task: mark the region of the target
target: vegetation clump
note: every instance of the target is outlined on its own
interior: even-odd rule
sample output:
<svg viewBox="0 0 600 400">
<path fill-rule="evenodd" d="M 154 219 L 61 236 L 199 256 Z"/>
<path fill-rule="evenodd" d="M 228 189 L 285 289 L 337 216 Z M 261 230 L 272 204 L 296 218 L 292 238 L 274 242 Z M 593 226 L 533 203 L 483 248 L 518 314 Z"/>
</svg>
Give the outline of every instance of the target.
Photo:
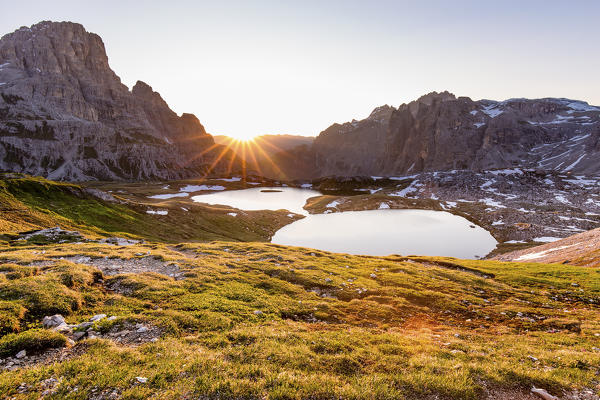
<svg viewBox="0 0 600 400">
<path fill-rule="evenodd" d="M 46 330 L 31 329 L 25 332 L 8 334 L 0 338 L 0 357 L 4 357 L 13 356 L 19 352 L 24 350 L 28 353 L 33 353 L 42 351 L 51 348 L 57 348 L 66 346 L 67 341 L 66 337 L 59 333 Z"/>
</svg>

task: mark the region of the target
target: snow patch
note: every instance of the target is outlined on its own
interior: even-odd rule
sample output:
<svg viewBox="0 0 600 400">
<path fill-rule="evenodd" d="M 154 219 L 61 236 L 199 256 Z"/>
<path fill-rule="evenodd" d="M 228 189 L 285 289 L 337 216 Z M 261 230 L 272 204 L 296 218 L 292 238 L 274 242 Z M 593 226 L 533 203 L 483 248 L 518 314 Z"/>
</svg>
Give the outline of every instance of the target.
<svg viewBox="0 0 600 400">
<path fill-rule="evenodd" d="M 499 104 L 492 104 L 483 108 L 481 111 L 489 116 L 489 117 L 494 118 L 503 113 L 503 110 L 501 110 L 497 108 Z"/>
<path fill-rule="evenodd" d="M 575 167 L 585 156 L 585 154 L 584 154 L 580 156 L 575 162 L 568 166 L 564 169 L 563 168 L 563 172 L 565 172 L 569 171 Z"/>
<path fill-rule="evenodd" d="M 443 202 L 445 203 L 440 203 L 440 205 L 444 210 L 448 210 L 457 206 L 457 204 L 456 202 L 448 201 Z"/>
<path fill-rule="evenodd" d="M 548 254 L 549 253 L 557 251 L 574 246 L 575 245 L 564 245 L 566 246 L 562 246 L 550 249 L 535 253 L 525 254 L 515 259 L 515 261 L 531 260 L 534 259 L 541 258 Z"/>
<path fill-rule="evenodd" d="M 147 210 L 146 212 L 147 214 L 164 215 L 168 215 L 168 211 L 166 210 Z"/>
<path fill-rule="evenodd" d="M 485 198 L 480 200 L 480 202 L 482 202 L 487 205 L 491 207 L 498 208 L 507 208 L 499 202 L 498 201 L 491 198 Z"/>
<path fill-rule="evenodd" d="M 335 200 L 326 205 L 326 208 L 335 208 L 342 203 L 337 200 Z"/>
<path fill-rule="evenodd" d="M 564 204 L 570 204 L 570 201 L 562 194 L 555 194 L 555 199 L 560 202 Z"/>
<path fill-rule="evenodd" d="M 423 186 L 424 185 L 417 180 L 414 180 L 409 186 L 395 193 L 391 193 L 390 196 L 401 197 L 405 197 L 408 195 L 419 191 L 419 188 Z"/>
<path fill-rule="evenodd" d="M 564 105 L 572 109 L 567 113 L 580 112 L 600 111 L 600 108 L 589 105 L 587 102 L 579 101 L 572 101 Z"/>
<path fill-rule="evenodd" d="M 560 240 L 563 238 L 549 237 L 541 237 L 533 239 L 533 241 L 539 242 L 548 243 Z"/>
</svg>

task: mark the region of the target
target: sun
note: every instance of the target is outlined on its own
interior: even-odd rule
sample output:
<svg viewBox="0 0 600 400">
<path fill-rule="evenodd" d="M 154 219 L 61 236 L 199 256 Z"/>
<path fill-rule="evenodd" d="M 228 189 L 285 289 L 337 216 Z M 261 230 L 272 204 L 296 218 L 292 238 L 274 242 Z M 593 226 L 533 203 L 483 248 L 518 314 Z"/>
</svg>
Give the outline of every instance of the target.
<svg viewBox="0 0 600 400">
<path fill-rule="evenodd" d="M 239 134 L 237 135 L 223 135 L 225 136 L 230 140 L 234 142 L 251 142 L 255 140 L 259 135 L 249 135 Z"/>
<path fill-rule="evenodd" d="M 243 174 L 245 178 L 246 172 L 253 171 L 260 175 L 264 175 L 261 165 L 268 165 L 269 169 L 275 171 L 282 176 L 284 176 L 283 172 L 272 158 L 274 154 L 286 155 L 286 151 L 267 141 L 261 136 L 247 137 L 235 137 L 220 135 L 213 135 L 215 142 L 210 148 L 198 155 L 198 158 L 207 152 L 220 148 L 220 153 L 211 164 L 208 169 L 207 175 L 211 173 L 218 163 L 224 158 L 229 160 L 228 170 L 227 173 L 231 173 L 236 157 L 242 161 L 243 165 Z"/>
<path fill-rule="evenodd" d="M 245 137 L 239 138 L 233 137 L 232 140 L 233 142 L 250 143 L 255 142 L 256 138 L 257 137 Z"/>
</svg>

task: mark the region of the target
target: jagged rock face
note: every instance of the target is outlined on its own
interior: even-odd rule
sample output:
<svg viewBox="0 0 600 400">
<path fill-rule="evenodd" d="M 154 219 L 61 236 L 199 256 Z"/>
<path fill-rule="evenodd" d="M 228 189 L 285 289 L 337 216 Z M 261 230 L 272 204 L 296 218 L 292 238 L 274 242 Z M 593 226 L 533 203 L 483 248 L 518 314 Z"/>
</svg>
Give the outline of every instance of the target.
<svg viewBox="0 0 600 400">
<path fill-rule="evenodd" d="M 600 135 L 600 108 L 591 107 L 585 103 L 562 99 L 547 99 L 533 100 L 517 99 L 498 102 L 484 100 L 476 102 L 466 97 L 455 98 L 447 93 L 425 96 L 427 101 L 418 100 L 401 106 L 393 113 L 389 123 L 382 172 L 386 174 L 461 169 L 479 170 L 520 166 L 562 171 L 572 166 L 568 171 L 577 172 L 600 172 L 600 166 L 593 161 L 597 154 L 593 149 Z"/>
<path fill-rule="evenodd" d="M 121 179 L 135 180 L 148 179 L 171 179 L 197 176 L 210 172 L 219 173 L 228 168 L 230 158 L 235 157 L 230 151 L 218 162 L 217 157 L 224 149 L 216 144 L 195 116 L 186 113 L 180 117 L 170 109 L 165 101 L 145 83 L 138 81 L 130 92 L 110 68 L 102 39 L 98 35 L 87 32 L 81 25 L 67 22 L 42 22 L 29 28 L 24 27 L 0 39 L 0 169 L 45 176 L 56 180 Z M 234 159 L 233 168 L 239 166 Z"/>
<path fill-rule="evenodd" d="M 591 106 L 584 102 L 565 99 L 513 99 L 500 102 L 488 100 L 474 101 L 466 97 L 457 98 L 448 92 L 438 93 L 433 92 L 396 109 L 386 106 L 378 108 L 365 120 L 333 125 L 321 133 L 315 140 L 311 151 L 312 157 L 306 155 L 306 149 L 299 154 L 294 165 L 298 170 L 286 170 L 286 174 L 302 179 L 329 176 L 385 175 L 389 176 L 428 171 L 441 171 L 459 169 L 482 170 L 517 166 L 565 172 L 592 174 L 600 173 L 600 163 L 595 162 L 600 154 L 600 108 Z"/>
<path fill-rule="evenodd" d="M 381 170 L 384 166 L 384 160 L 382 156 L 385 152 L 387 130 L 390 118 L 395 108 L 386 105 L 375 109 L 367 118 L 361 121 L 354 121 L 342 124 L 335 124 L 324 131 L 315 139 L 313 147 L 315 151 L 315 169 L 319 172 L 320 176 L 339 175 L 344 171 L 343 175 L 354 176 Z"/>
</svg>

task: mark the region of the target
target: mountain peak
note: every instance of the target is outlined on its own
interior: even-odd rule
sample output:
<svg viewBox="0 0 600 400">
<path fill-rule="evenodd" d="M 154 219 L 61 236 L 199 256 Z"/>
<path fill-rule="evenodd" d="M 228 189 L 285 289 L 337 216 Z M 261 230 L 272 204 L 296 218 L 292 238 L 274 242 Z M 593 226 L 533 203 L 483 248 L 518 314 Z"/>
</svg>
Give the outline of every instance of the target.
<svg viewBox="0 0 600 400">
<path fill-rule="evenodd" d="M 387 105 L 380 106 L 375 108 L 371 113 L 367 119 L 370 120 L 379 121 L 383 122 L 389 120 L 390 117 L 393 111 L 395 111 L 395 108 L 386 104 Z"/>
<path fill-rule="evenodd" d="M 81 24 L 70 22 L 58 22 L 44 21 L 28 27 L 22 27 L 12 33 L 3 36 L 0 40 L 0 59 L 2 63 L 10 62 L 12 66 L 25 71 L 27 75 L 44 74 L 67 74 L 79 79 L 98 80 L 104 83 L 118 79 L 109 66 L 108 59 L 103 41 L 98 35 L 86 31 Z"/>
<path fill-rule="evenodd" d="M 65 180 L 112 179 L 167 179 L 197 176 L 212 172 L 207 166 L 224 169 L 228 167 L 229 160 L 219 163 L 214 143 L 196 117 L 190 114 L 179 117 L 150 85 L 138 80 L 130 91 L 110 67 L 102 38 L 76 23 L 43 21 L 28 28 L 24 27 L 0 39 L 0 124 L 0 169 L 23 172 Z"/>
<path fill-rule="evenodd" d="M 455 95 L 447 91 L 439 92 L 434 91 L 422 96 L 416 100 L 416 102 L 425 104 L 430 105 L 435 101 L 448 101 L 457 99 Z"/>
</svg>

